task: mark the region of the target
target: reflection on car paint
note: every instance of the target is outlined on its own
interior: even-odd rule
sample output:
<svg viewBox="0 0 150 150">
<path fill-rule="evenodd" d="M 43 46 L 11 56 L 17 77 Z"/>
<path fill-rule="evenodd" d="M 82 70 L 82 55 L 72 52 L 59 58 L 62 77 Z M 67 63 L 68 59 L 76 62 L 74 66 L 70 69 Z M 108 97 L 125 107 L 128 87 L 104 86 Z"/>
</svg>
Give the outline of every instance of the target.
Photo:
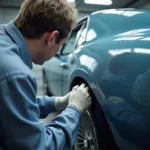
<svg viewBox="0 0 150 150">
<path fill-rule="evenodd" d="M 101 88 L 105 95 L 107 100 L 105 104 L 103 105 L 103 109 L 110 122 L 111 120 L 119 132 L 120 135 L 128 141 L 133 143 L 138 146 L 142 149 L 149 149 L 150 130 L 149 128 L 150 122 L 149 117 L 150 112 L 149 107 L 150 109 L 150 101 L 149 103 L 150 95 L 150 86 L 148 87 L 150 84 L 150 72 L 149 68 L 150 60 L 150 55 L 131 53 L 124 53 L 119 56 L 119 55 L 112 59 L 109 66 L 110 70 L 114 75 L 110 78 L 106 80 L 101 82 Z"/>
<path fill-rule="evenodd" d="M 89 29 L 88 34 L 87 32 L 87 37 L 86 41 L 90 41 L 96 38 L 97 36 L 97 35 L 94 29 Z"/>
<path fill-rule="evenodd" d="M 86 67 L 92 72 L 94 71 L 98 64 L 96 60 L 96 59 L 93 58 L 87 55 L 82 55 L 80 57 L 79 56 L 80 64 Z"/>
</svg>

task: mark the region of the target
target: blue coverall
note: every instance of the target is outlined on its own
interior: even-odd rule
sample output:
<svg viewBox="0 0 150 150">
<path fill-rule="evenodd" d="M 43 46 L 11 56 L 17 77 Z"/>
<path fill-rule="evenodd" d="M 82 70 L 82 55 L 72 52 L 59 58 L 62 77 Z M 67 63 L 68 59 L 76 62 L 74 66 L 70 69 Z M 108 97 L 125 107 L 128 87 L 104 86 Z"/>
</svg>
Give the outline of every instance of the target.
<svg viewBox="0 0 150 150">
<path fill-rule="evenodd" d="M 54 104 L 54 97 L 46 97 L 38 98 L 36 96 L 37 90 L 37 86 L 36 81 L 31 71 L 32 67 L 32 62 L 27 45 L 22 35 L 18 29 L 12 21 L 7 24 L 0 25 L 0 149 L 9 150 L 71 150 L 76 138 L 78 130 L 78 124 L 80 120 L 81 114 L 77 109 L 73 107 L 69 107 L 65 110 L 58 116 L 50 122 L 48 126 L 44 127 L 42 122 L 38 121 L 40 117 L 46 117 L 50 113 L 55 111 Z"/>
</svg>

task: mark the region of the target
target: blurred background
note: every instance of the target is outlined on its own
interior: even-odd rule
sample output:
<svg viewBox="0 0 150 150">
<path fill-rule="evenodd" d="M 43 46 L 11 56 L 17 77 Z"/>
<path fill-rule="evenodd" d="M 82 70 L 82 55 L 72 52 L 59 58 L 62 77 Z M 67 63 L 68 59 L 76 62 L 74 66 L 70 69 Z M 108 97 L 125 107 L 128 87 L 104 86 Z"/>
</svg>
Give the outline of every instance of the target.
<svg viewBox="0 0 150 150">
<path fill-rule="evenodd" d="M 134 8 L 149 9 L 150 7 L 150 0 L 67 0 L 71 3 L 75 3 L 78 10 L 79 10 L 78 19 L 79 19 L 95 11 L 107 9 L 120 8 Z M 19 9 L 23 1 L 24 0 L 0 0 L 0 24 L 7 23 L 15 18 L 19 11 Z M 38 91 L 38 95 L 43 95 L 45 94 L 45 90 L 44 85 L 42 73 L 42 66 L 34 65 L 33 63 L 33 74 L 34 72 L 36 79 L 37 77 Z"/>
</svg>

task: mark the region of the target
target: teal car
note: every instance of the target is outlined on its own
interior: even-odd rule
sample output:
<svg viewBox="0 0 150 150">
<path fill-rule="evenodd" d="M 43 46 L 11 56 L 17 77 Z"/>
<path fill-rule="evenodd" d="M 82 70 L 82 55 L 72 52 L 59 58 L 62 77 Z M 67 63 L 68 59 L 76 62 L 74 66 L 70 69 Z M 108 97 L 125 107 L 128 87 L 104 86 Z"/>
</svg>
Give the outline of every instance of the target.
<svg viewBox="0 0 150 150">
<path fill-rule="evenodd" d="M 150 67 L 150 11 L 146 10 L 128 9 L 111 9 L 109 10 L 104 10 L 93 13 L 79 21 L 77 27 L 72 32 L 67 44 L 59 51 L 54 58 L 46 62 L 43 67 L 43 73 L 46 86 L 47 94 L 59 96 L 64 95 L 70 91 L 73 86 L 82 84 L 83 83 L 90 87 L 93 103 L 91 108 L 82 117 L 78 136 L 74 148 L 76 150 L 150 150 Z"/>
</svg>

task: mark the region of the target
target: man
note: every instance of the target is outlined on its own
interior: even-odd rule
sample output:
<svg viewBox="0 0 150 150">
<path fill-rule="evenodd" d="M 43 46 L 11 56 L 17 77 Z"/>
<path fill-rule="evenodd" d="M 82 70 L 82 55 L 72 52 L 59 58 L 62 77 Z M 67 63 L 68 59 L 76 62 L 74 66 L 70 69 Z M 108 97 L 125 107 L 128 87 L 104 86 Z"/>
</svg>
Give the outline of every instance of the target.
<svg viewBox="0 0 150 150">
<path fill-rule="evenodd" d="M 82 112 L 86 111 L 91 106 L 91 99 L 88 93 L 88 89 L 83 83 L 80 87 L 76 86 L 72 92 L 63 97 L 46 97 L 36 98 L 37 87 L 35 79 L 32 74 L 32 61 L 36 64 L 42 64 L 54 56 L 62 45 L 66 43 L 70 33 L 76 24 L 76 9 L 69 5 L 69 3 L 65 0 L 25 0 L 15 21 L 0 26 L 0 49 L 1 53 L 0 66 L 0 149 L 9 150 L 70 150 L 75 141 L 78 130 L 78 126 Z M 39 117 L 45 117 L 50 113 L 56 111 L 61 111 L 65 110 L 51 122 L 48 126 L 44 127 L 43 124 L 39 121 Z"/>
</svg>

